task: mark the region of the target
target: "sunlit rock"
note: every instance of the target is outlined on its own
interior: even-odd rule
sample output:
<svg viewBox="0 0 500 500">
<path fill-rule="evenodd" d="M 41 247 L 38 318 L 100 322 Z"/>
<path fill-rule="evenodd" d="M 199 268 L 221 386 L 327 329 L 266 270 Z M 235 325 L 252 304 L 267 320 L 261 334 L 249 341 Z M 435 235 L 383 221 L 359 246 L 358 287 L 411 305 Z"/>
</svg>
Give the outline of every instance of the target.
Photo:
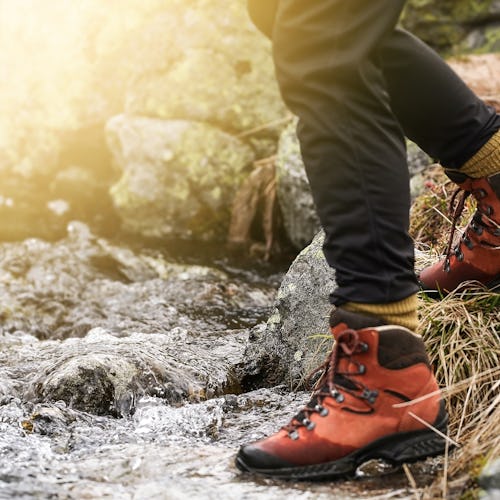
<svg viewBox="0 0 500 500">
<path fill-rule="evenodd" d="M 120 181 L 111 188 L 111 196 L 127 230 L 146 236 L 164 237 L 169 236 L 196 237 L 201 239 L 224 238 L 229 221 L 231 201 L 247 167 L 255 157 L 249 147 L 233 137 L 205 124 L 183 121 L 168 121 L 119 115 L 107 123 L 109 142 L 116 163 L 122 174 Z"/>
<path fill-rule="evenodd" d="M 161 14 L 152 19 L 149 25 L 145 25 L 135 40 L 136 48 L 133 52 L 142 51 L 147 59 L 153 58 L 159 62 L 154 66 L 143 67 L 129 85 L 126 98 L 126 111 L 135 114 L 167 119 L 178 118 L 211 123 L 227 131 L 244 132 L 284 117 L 285 108 L 278 91 L 271 55 L 270 43 L 251 23 L 247 13 L 245 1 L 201 0 L 190 2 L 176 0 L 169 3 Z M 280 129 L 271 127 L 262 135 L 276 139 Z"/>
</svg>

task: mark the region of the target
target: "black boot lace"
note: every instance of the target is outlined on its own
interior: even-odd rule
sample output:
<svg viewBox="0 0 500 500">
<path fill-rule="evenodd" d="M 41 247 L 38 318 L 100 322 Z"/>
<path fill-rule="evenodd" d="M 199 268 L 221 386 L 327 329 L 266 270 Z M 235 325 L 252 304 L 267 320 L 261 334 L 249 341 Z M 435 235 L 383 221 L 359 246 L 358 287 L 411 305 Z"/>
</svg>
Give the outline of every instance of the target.
<svg viewBox="0 0 500 500">
<path fill-rule="evenodd" d="M 357 380 L 353 379 L 351 375 L 363 375 L 366 371 L 366 367 L 353 358 L 354 354 L 368 352 L 369 346 L 364 342 L 360 341 L 357 330 L 346 329 L 339 335 L 331 352 L 324 363 L 310 373 L 307 378 L 307 385 L 318 373 L 322 374 L 314 386 L 314 390 L 310 402 L 293 417 L 289 424 L 281 428 L 287 431 L 290 438 L 294 440 L 300 438 L 297 429 L 304 426 L 307 430 L 314 430 L 315 424 L 310 418 L 312 414 L 316 413 L 323 417 L 328 415 L 329 411 L 323 404 L 324 399 L 328 397 L 334 398 L 338 403 L 342 403 L 345 399 L 344 393 L 348 393 L 361 400 L 367 405 L 369 411 L 373 411 L 373 405 L 378 395 L 378 391 L 369 389 Z M 358 370 L 346 372 L 340 371 L 338 367 L 340 358 L 349 358 L 348 366 L 355 365 Z"/>
<path fill-rule="evenodd" d="M 448 273 L 451 269 L 451 258 L 454 253 L 458 261 L 462 261 L 464 257 L 462 250 L 462 244 L 471 250 L 475 247 L 471 237 L 470 231 L 473 231 L 479 238 L 485 230 L 494 236 L 500 236 L 500 225 L 490 218 L 493 213 L 492 207 L 488 205 L 483 206 L 481 200 L 488 195 L 483 189 L 478 189 L 470 191 L 458 188 L 454 193 L 450 201 L 450 213 L 452 213 L 452 227 L 447 246 L 443 267 L 444 271 Z M 470 223 L 458 243 L 453 247 L 454 239 L 457 226 L 465 206 L 466 200 L 472 194 L 478 202 L 478 207 Z"/>
</svg>

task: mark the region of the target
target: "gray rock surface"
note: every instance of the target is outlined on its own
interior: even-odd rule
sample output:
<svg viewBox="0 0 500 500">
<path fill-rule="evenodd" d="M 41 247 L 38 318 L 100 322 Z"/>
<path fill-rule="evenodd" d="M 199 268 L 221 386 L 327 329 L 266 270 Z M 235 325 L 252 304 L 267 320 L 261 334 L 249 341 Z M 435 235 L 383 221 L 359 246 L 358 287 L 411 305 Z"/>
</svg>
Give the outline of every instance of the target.
<svg viewBox="0 0 500 500">
<path fill-rule="evenodd" d="M 206 239 L 221 238 L 225 236 L 230 217 L 230 207 L 234 194 L 244 175 L 245 169 L 254 159 L 254 154 L 250 147 L 233 137 L 207 124 L 179 120 L 171 121 L 150 118 L 119 115 L 109 121 L 107 127 L 109 145 L 116 164 L 123 176 L 111 189 L 112 199 L 126 229 L 137 234 L 153 237 L 173 236 Z"/>
<path fill-rule="evenodd" d="M 484 494 L 481 495 L 481 498 L 485 500 L 497 500 L 500 496 L 500 459 L 497 458 L 490 461 L 483 470 L 478 480 L 479 484 L 484 491 Z"/>
<path fill-rule="evenodd" d="M 255 363 L 253 374 L 261 377 L 268 382 L 284 381 L 294 388 L 303 382 L 308 373 L 322 362 L 331 348 L 332 343 L 328 325 L 329 314 L 331 309 L 329 302 L 329 295 L 335 287 L 334 272 L 327 264 L 322 251 L 324 234 L 319 232 L 310 245 L 303 250 L 294 261 L 284 278 L 278 292 L 274 310 L 265 327 L 258 327 L 253 330 L 246 355 L 250 359 L 265 359 L 264 363 Z"/>
<path fill-rule="evenodd" d="M 167 263 L 161 255 L 137 253 L 93 236 L 84 224 L 71 223 L 68 238 L 55 244 L 33 239 L 25 242 L 0 245 L 0 291 L 2 298 L 0 313 L 0 395 L 8 394 L 32 401 L 51 402 L 62 400 L 70 407 L 98 414 L 126 415 L 133 411 L 137 399 L 142 395 L 156 396 L 172 404 L 203 399 L 239 390 L 250 363 L 243 355 L 250 327 L 264 320 L 269 314 L 275 291 L 272 285 L 250 285 L 219 270 L 201 266 Z"/>
<path fill-rule="evenodd" d="M 311 242 L 314 236 L 320 230 L 320 224 L 305 171 L 296 134 L 297 120 L 293 120 L 282 133 L 279 143 L 276 167 L 277 185 L 277 194 L 286 233 L 292 244 L 298 249 L 302 249 Z"/>
</svg>

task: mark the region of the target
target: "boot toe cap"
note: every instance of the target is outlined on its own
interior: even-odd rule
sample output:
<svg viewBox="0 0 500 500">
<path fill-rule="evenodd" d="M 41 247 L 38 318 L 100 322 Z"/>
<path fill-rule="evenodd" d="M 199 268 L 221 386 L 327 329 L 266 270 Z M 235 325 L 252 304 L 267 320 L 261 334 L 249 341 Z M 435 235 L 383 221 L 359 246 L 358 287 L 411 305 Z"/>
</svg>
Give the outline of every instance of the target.
<svg viewBox="0 0 500 500">
<path fill-rule="evenodd" d="M 256 445 L 249 444 L 241 447 L 236 457 L 236 466 L 241 470 L 250 472 L 257 471 L 274 470 L 284 468 L 293 467 L 293 464 L 267 452 L 261 449 Z"/>
</svg>

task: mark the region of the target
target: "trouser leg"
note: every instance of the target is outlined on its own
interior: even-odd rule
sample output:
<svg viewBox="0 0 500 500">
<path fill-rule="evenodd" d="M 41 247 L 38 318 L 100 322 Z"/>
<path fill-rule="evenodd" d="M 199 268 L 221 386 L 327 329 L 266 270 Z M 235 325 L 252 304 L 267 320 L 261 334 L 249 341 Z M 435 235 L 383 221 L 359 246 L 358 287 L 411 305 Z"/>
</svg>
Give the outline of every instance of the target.
<svg viewBox="0 0 500 500">
<path fill-rule="evenodd" d="M 403 128 L 406 136 L 410 138 L 432 157 L 438 160 L 448 168 L 459 168 L 485 144 L 500 127 L 500 117 L 491 106 L 488 106 L 473 93 L 450 67 L 431 49 L 416 37 L 401 29 L 395 29 L 382 43 L 377 50 L 386 80 L 391 102 L 391 107 Z"/>
<path fill-rule="evenodd" d="M 335 269 L 338 287 L 332 295 L 332 303 L 339 305 L 346 302 L 385 303 L 401 300 L 418 290 L 413 268 L 413 243 L 407 233 L 409 213 L 409 182 L 402 128 L 391 109 L 385 80 L 376 48 L 393 30 L 404 4 L 404 0 L 331 0 L 327 2 L 312 2 L 308 0 L 286 0 L 279 3 L 273 34 L 273 48 L 277 77 L 285 102 L 299 118 L 298 134 L 305 165 L 320 218 L 326 234 L 324 250 L 327 261 Z"/>
</svg>

